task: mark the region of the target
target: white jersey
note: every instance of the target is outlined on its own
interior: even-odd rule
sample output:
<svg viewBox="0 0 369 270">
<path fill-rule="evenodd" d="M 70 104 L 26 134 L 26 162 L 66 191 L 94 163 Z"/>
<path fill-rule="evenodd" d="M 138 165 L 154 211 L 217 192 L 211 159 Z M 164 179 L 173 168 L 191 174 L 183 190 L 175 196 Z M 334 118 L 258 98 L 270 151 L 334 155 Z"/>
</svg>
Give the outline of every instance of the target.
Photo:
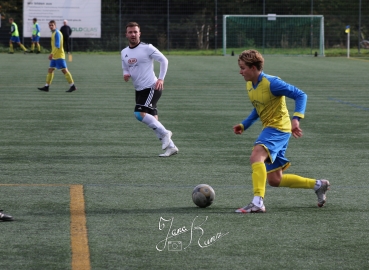
<svg viewBox="0 0 369 270">
<path fill-rule="evenodd" d="M 167 71 L 168 65 L 168 61 L 166 57 L 156 48 L 153 45 L 140 42 L 136 47 L 132 48 L 128 47 L 124 48 L 121 52 L 121 56 L 123 72 L 123 76 L 129 74 L 133 82 L 134 88 L 138 91 L 145 89 L 150 88 L 154 86 L 157 80 L 157 78 L 154 72 L 154 59 L 160 63 L 160 68 L 159 79 L 164 80 Z"/>
</svg>

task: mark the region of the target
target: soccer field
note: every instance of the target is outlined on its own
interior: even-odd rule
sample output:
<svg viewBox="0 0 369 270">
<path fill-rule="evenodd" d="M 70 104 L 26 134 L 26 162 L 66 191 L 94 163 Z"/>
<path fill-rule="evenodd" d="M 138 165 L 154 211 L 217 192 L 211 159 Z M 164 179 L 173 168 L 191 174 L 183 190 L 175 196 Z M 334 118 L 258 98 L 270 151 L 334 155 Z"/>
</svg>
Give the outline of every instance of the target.
<svg viewBox="0 0 369 270">
<path fill-rule="evenodd" d="M 57 70 L 49 92 L 42 92 L 36 89 L 44 85 L 49 62 L 46 55 L 16 55 L 0 54 L 0 127 L 0 208 L 15 217 L 15 222 L 1 222 L 0 269 L 223 269 L 369 269 L 368 249 L 369 193 L 369 128 L 367 122 L 369 116 L 368 79 L 369 61 L 343 58 L 265 56 L 265 72 L 280 77 L 308 93 L 306 116 L 300 123 L 305 135 L 299 139 L 291 138 L 287 155 L 293 165 L 286 171 L 308 177 L 330 179 L 331 185 L 326 206 L 318 209 L 316 194 L 311 190 L 267 187 L 265 202 L 267 212 L 263 214 L 235 214 L 234 210 L 249 203 L 252 198 L 250 155 L 253 143 L 262 128 L 258 121 L 241 136 L 234 135 L 231 127 L 244 119 L 252 109 L 245 90 L 245 83 L 239 72 L 236 56 L 168 56 L 169 64 L 164 93 L 158 104 L 160 121 L 171 131 L 180 153 L 169 158 L 159 158 L 161 146 L 154 133 L 133 117 L 134 91 L 131 82 L 124 83 L 119 55 L 74 54 L 68 66 L 78 88 L 74 93 L 65 93 L 69 87 L 62 73 Z M 206 182 L 213 187 L 216 194 L 214 203 L 207 209 L 196 208 L 191 199 L 192 188 Z M 289 110 L 294 111 L 293 101 L 288 100 Z"/>
</svg>

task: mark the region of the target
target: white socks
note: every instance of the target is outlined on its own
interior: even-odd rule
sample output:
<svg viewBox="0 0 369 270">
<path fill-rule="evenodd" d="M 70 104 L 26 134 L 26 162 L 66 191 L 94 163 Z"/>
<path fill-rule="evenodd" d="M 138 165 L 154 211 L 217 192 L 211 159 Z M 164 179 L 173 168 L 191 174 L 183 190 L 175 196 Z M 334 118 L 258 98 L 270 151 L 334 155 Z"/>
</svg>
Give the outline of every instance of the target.
<svg viewBox="0 0 369 270">
<path fill-rule="evenodd" d="M 160 139 L 165 136 L 168 132 L 164 126 L 153 116 L 149 114 L 146 114 L 142 121 L 144 123 L 150 128 L 154 131 L 158 139 Z M 172 148 L 176 147 L 175 146 L 175 145 L 171 139 L 169 146 L 167 147 Z"/>
<path fill-rule="evenodd" d="M 314 187 L 314 191 L 317 191 L 321 186 L 321 180 L 316 180 L 316 183 Z"/>
<path fill-rule="evenodd" d="M 149 114 L 146 114 L 142 121 L 144 123 L 149 127 L 154 130 L 154 131 L 159 139 L 160 139 L 165 135 L 166 135 L 168 131 L 165 128 L 155 117 Z"/>
<path fill-rule="evenodd" d="M 256 206 L 260 208 L 263 206 L 263 198 L 259 196 L 254 196 L 254 199 L 253 197 L 252 203 Z"/>
</svg>

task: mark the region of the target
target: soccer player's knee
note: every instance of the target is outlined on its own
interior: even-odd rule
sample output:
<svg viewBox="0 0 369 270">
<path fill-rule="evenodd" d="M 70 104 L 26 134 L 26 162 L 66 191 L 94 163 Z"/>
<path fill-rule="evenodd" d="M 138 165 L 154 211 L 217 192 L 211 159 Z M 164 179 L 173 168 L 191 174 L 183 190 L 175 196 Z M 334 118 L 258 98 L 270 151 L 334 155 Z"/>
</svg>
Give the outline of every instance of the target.
<svg viewBox="0 0 369 270">
<path fill-rule="evenodd" d="M 143 118 L 140 112 L 134 112 L 134 114 L 137 120 L 141 122 L 143 119 Z"/>
<path fill-rule="evenodd" d="M 270 186 L 274 187 L 278 187 L 280 185 L 281 179 L 273 178 L 269 178 L 268 176 L 268 182 Z"/>
</svg>

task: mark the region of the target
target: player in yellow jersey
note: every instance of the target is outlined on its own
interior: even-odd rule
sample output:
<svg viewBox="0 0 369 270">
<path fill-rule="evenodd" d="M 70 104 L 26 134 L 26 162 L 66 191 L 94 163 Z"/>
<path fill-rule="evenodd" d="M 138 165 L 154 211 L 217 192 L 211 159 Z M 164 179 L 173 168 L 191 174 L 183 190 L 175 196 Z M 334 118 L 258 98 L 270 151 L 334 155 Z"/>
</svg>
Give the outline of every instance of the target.
<svg viewBox="0 0 369 270">
<path fill-rule="evenodd" d="M 37 18 L 33 18 L 33 22 L 32 35 L 31 39 L 32 43 L 30 53 L 33 53 L 36 45 L 37 49 L 37 52 L 35 53 L 39 54 L 41 49 L 39 42 L 40 38 L 40 28 L 38 23 L 37 22 Z"/>
<path fill-rule="evenodd" d="M 24 52 L 25 54 L 29 52 L 27 50 L 25 47 L 20 41 L 19 33 L 17 24 L 15 23 L 13 18 L 9 18 L 9 22 L 11 25 L 11 32 L 10 30 L 11 37 L 9 41 L 9 54 L 14 54 L 14 48 L 13 43 L 17 43 L 21 48 Z"/>
<path fill-rule="evenodd" d="M 67 66 L 65 59 L 65 55 L 63 47 L 63 36 L 60 31 L 56 29 L 56 23 L 53 19 L 49 23 L 49 27 L 52 32 L 51 39 L 51 46 L 52 50 L 50 56 L 49 54 L 50 65 L 46 79 L 46 83 L 44 87 L 38 88 L 39 90 L 47 92 L 49 91 L 49 86 L 53 80 L 54 74 L 54 69 L 60 69 L 64 75 L 70 86 L 70 88 L 65 92 L 72 92 L 77 90 L 72 77 L 71 73 L 68 71 Z"/>
<path fill-rule="evenodd" d="M 291 133 L 296 139 L 303 135 L 299 122 L 304 116 L 306 106 L 307 96 L 304 92 L 292 85 L 285 82 L 277 77 L 268 75 L 263 72 L 264 59 L 258 51 L 254 50 L 246 50 L 239 55 L 238 62 L 240 69 L 240 73 L 244 78 L 246 82 L 246 90 L 251 102 L 254 107 L 249 116 L 233 128 L 235 134 L 241 134 L 248 128 L 258 119 L 260 119 L 263 127 L 262 132 L 256 140 L 251 154 L 250 161 L 252 169 L 252 180 L 254 197 L 251 203 L 235 211 L 239 213 L 262 213 L 266 211 L 264 203 L 266 180 L 272 187 L 281 187 L 313 189 L 318 197 L 318 206 L 321 207 L 326 203 L 326 193 L 330 185 L 329 181 L 322 179 L 320 180 L 308 178 L 293 174 L 282 174 L 291 164 L 285 155 Z M 285 97 L 295 100 L 295 110 L 291 121 L 286 104 Z"/>
</svg>

